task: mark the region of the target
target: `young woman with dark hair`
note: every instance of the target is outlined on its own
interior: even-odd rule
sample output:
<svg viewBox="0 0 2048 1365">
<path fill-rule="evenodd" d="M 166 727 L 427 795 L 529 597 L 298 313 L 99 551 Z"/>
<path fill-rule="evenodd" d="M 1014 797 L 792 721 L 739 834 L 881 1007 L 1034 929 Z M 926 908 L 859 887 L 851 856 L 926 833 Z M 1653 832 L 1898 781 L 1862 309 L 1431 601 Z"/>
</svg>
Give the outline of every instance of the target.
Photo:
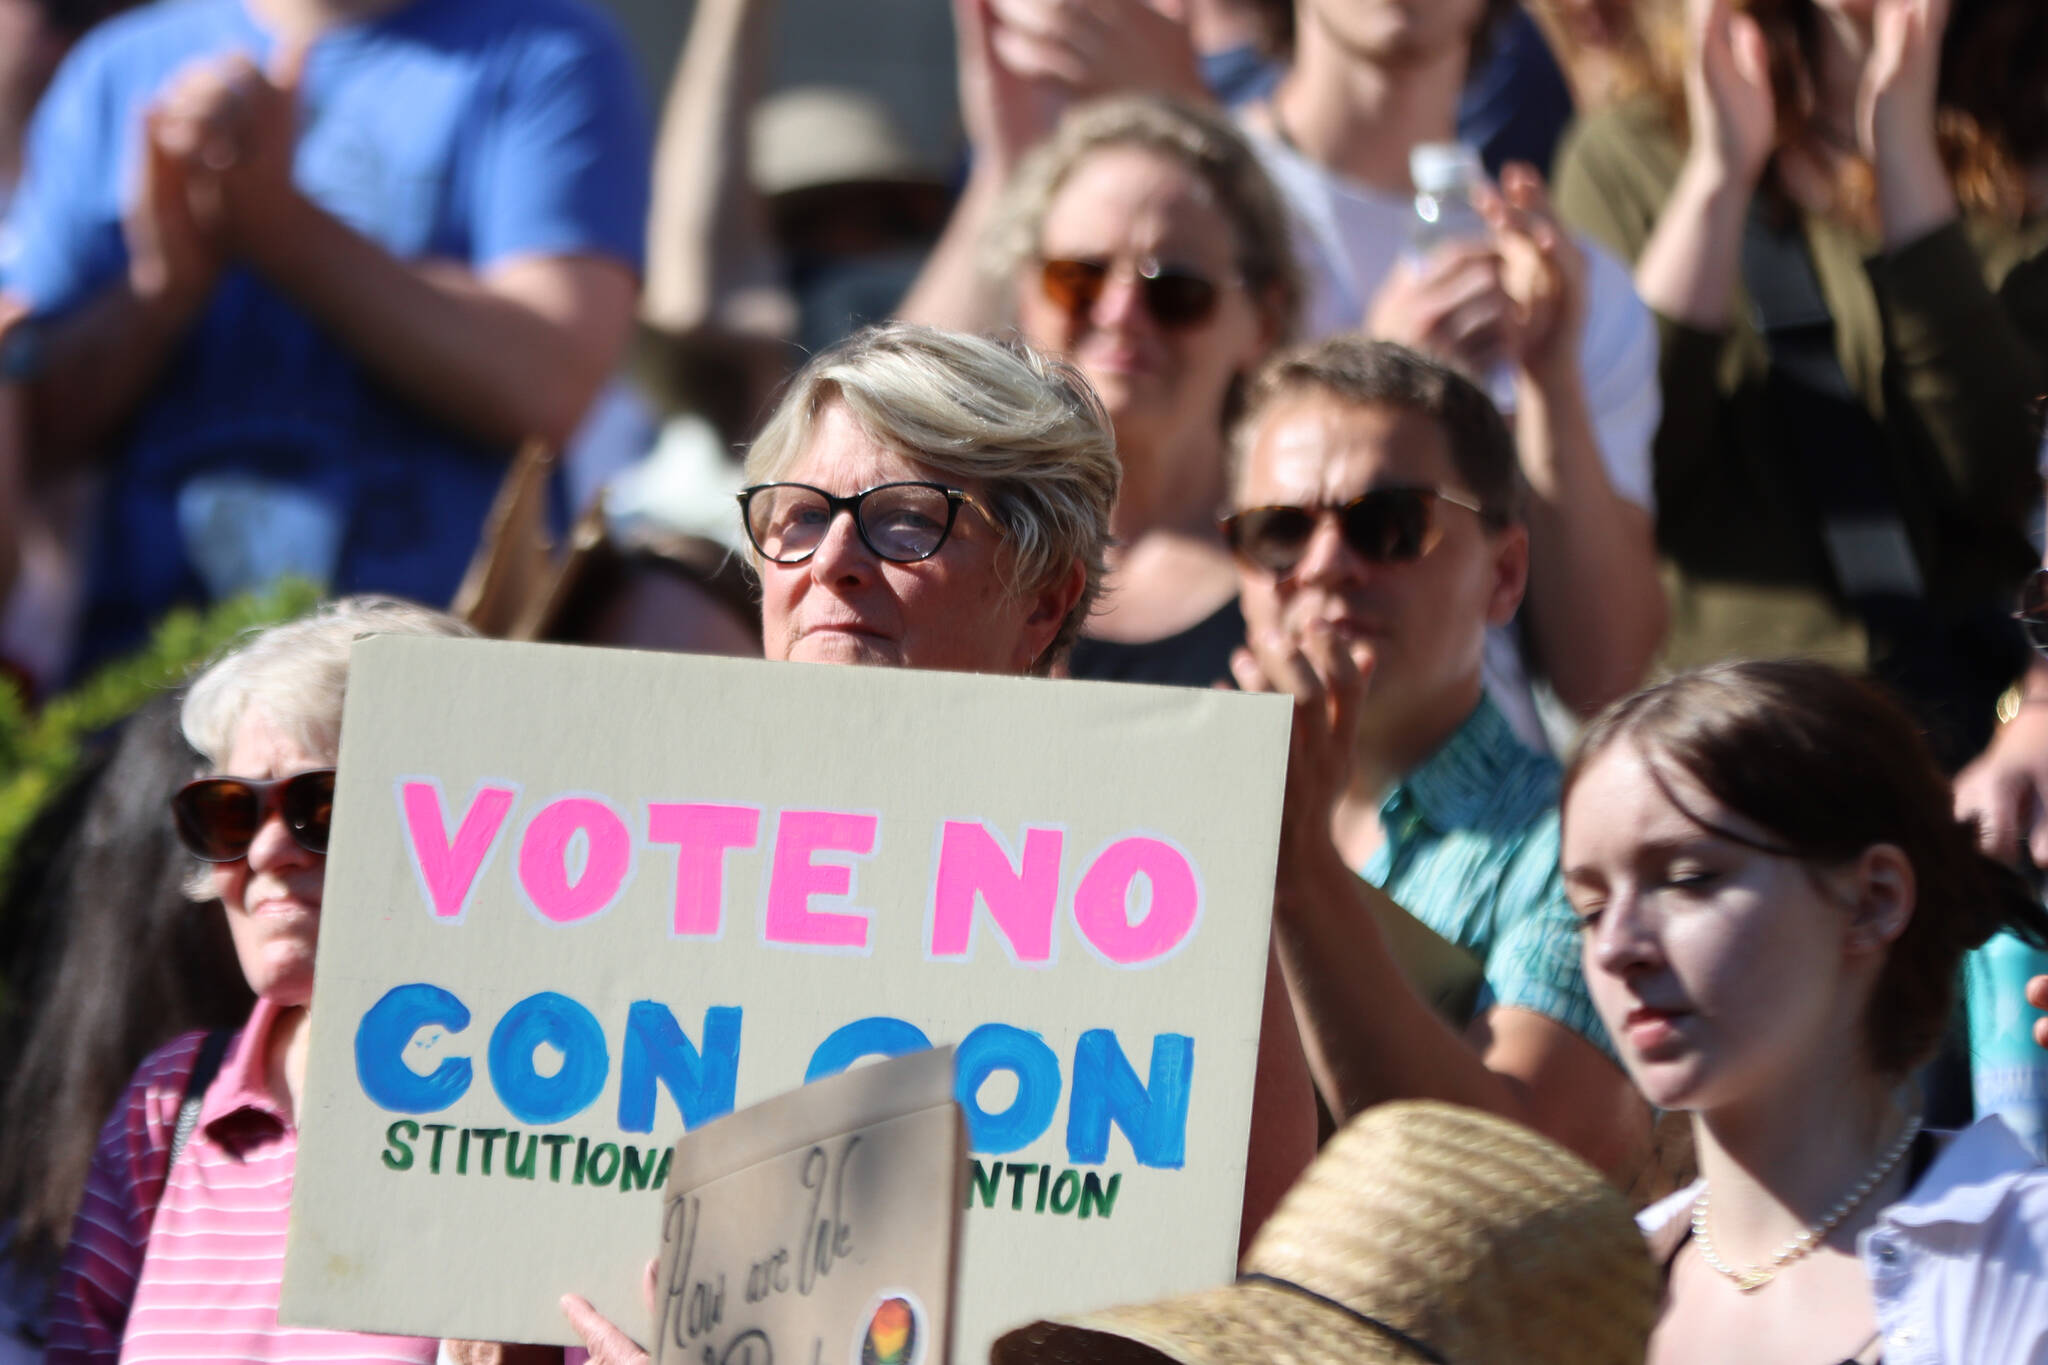
<svg viewBox="0 0 2048 1365">
<path fill-rule="evenodd" d="M 1650 1361 L 1814 1365 L 1829 1361 L 2033 1361 L 2048 1353 L 2048 1174 L 1996 1117 L 1950 1137 L 1923 1132 L 1911 1077 L 1937 1047 L 1953 1011 L 1962 955 L 2003 928 L 2048 944 L 2048 916 L 2019 876 L 1978 852 L 1973 827 L 1954 818 L 1948 787 L 1912 721 L 1875 686 L 1818 663 L 1748 662 L 1692 672 L 1618 703 L 1593 724 L 1565 781 L 1562 852 L 1565 885 L 1584 927 L 1583 962 L 1590 992 L 1633 1080 L 1655 1106 L 1691 1112 L 1702 1180 L 1642 1215 L 1668 1282 Z"/>
</svg>

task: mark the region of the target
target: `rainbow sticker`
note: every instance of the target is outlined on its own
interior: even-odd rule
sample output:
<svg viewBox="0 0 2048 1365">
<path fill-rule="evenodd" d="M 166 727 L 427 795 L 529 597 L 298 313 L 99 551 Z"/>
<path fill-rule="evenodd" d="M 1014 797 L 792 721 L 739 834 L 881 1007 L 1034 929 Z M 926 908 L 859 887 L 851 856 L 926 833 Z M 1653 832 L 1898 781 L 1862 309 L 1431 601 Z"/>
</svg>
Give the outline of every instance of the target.
<svg viewBox="0 0 2048 1365">
<path fill-rule="evenodd" d="M 915 1365 L 923 1351 L 925 1330 L 924 1313 L 912 1295 L 903 1291 L 883 1291 L 870 1314 L 855 1358 L 859 1365 Z"/>
</svg>

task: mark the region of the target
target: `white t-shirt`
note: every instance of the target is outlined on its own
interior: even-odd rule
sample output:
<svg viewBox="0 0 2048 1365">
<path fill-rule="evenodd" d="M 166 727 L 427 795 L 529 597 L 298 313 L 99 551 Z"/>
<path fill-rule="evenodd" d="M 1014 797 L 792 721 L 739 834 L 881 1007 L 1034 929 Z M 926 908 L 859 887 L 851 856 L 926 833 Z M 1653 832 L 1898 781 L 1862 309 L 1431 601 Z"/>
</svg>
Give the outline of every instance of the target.
<svg viewBox="0 0 2048 1365">
<path fill-rule="evenodd" d="M 1375 295 L 1407 250 L 1414 209 L 1408 199 L 1368 187 L 1322 166 L 1254 127 L 1242 128 L 1292 213 L 1305 293 L 1300 334 L 1308 340 L 1360 329 Z M 1611 486 L 1626 500 L 1654 513 L 1651 448 L 1662 410 L 1655 321 L 1636 293 L 1628 269 L 1602 247 L 1581 237 L 1577 240 L 1588 262 L 1588 306 L 1580 359 L 1596 438 Z M 1488 690 L 1525 741 L 1548 747 L 1512 634 L 1497 630 L 1485 654 Z"/>
</svg>

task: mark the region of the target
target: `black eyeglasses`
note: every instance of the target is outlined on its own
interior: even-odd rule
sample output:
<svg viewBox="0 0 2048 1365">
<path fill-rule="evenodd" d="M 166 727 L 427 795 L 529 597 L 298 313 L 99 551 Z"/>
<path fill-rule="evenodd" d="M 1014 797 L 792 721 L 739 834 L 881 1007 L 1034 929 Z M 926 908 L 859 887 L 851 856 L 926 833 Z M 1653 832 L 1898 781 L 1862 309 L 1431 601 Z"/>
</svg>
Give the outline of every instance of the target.
<svg viewBox="0 0 2048 1365">
<path fill-rule="evenodd" d="M 1473 500 L 1439 488 L 1400 486 L 1373 489 L 1343 504 L 1310 506 L 1280 505 L 1249 508 L 1221 518 L 1221 525 L 1232 551 L 1250 565 L 1283 578 L 1291 574 L 1303 558 L 1322 514 L 1335 514 L 1345 544 L 1366 561 L 1381 564 L 1413 562 L 1428 554 L 1440 541 L 1444 530 L 1435 509 L 1440 502 L 1466 509 L 1491 522 L 1499 519 Z"/>
<path fill-rule="evenodd" d="M 179 840 L 197 859 L 212 863 L 232 862 L 245 857 L 272 809 L 281 813 L 288 834 L 301 848 L 324 855 L 328 849 L 336 770 L 324 767 L 266 781 L 226 776 L 199 779 L 187 784 L 172 797 L 171 807 Z"/>
<path fill-rule="evenodd" d="M 879 558 L 898 563 L 918 562 L 934 556 L 946 542 L 962 505 L 971 505 L 996 525 L 984 505 L 966 492 L 929 481 L 900 481 L 877 485 L 843 497 L 809 485 L 788 482 L 754 485 L 737 494 L 749 539 L 765 559 L 787 566 L 808 560 L 823 542 L 833 519 L 841 512 L 851 512 L 861 541 Z"/>
<path fill-rule="evenodd" d="M 2031 648 L 2048 657 L 2048 568 L 2036 569 L 2026 581 L 2019 594 L 2014 614 Z"/>
<path fill-rule="evenodd" d="M 1182 330 L 1201 325 L 1215 313 L 1220 297 L 1220 284 L 1198 273 L 1147 258 L 1136 265 L 1136 278 L 1145 309 L 1160 327 Z M 1081 320 L 1092 310 L 1102 294 L 1112 269 L 1107 262 L 1083 259 L 1057 258 L 1041 260 L 1041 289 L 1045 296 L 1072 319 Z"/>
</svg>

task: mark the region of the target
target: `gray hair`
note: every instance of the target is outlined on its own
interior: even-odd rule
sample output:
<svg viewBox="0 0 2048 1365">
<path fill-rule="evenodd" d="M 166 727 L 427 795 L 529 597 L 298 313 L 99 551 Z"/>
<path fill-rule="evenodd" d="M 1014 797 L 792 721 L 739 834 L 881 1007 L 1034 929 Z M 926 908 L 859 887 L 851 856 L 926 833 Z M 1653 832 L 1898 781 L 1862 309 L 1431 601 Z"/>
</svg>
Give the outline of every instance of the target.
<svg viewBox="0 0 2048 1365">
<path fill-rule="evenodd" d="M 1113 96 L 1076 107 L 1062 119 L 1052 136 L 1027 155 L 1002 193 L 984 243 L 982 269 L 991 278 L 1007 284 L 1038 254 L 1044 221 L 1054 198 L 1079 165 L 1098 150 L 1133 146 L 1179 163 L 1199 180 L 1234 231 L 1237 267 L 1255 307 L 1280 341 L 1293 335 L 1304 291 L 1288 212 L 1250 145 L 1224 114 L 1154 94 Z"/>
<path fill-rule="evenodd" d="M 840 402 L 868 437 L 941 475 L 977 482 L 1012 552 L 1009 590 L 1029 593 L 1057 580 L 1077 561 L 1086 569 L 1086 588 L 1033 670 L 1048 671 L 1069 649 L 1100 594 L 1121 472 L 1109 419 L 1085 379 L 1073 367 L 1015 340 L 994 340 L 899 322 L 865 329 L 813 359 L 794 379 L 745 459 L 746 483 L 775 482 L 804 453 L 823 407 Z"/>
<path fill-rule="evenodd" d="M 216 770 L 225 762 L 245 714 L 256 709 L 310 755 L 338 756 L 343 702 L 351 644 L 361 636 L 384 634 L 460 637 L 474 634 L 468 626 L 444 613 L 401 600 L 372 596 L 355 596 L 328 602 L 305 616 L 254 632 L 215 661 L 190 685 L 180 719 L 187 742 Z"/>
</svg>

